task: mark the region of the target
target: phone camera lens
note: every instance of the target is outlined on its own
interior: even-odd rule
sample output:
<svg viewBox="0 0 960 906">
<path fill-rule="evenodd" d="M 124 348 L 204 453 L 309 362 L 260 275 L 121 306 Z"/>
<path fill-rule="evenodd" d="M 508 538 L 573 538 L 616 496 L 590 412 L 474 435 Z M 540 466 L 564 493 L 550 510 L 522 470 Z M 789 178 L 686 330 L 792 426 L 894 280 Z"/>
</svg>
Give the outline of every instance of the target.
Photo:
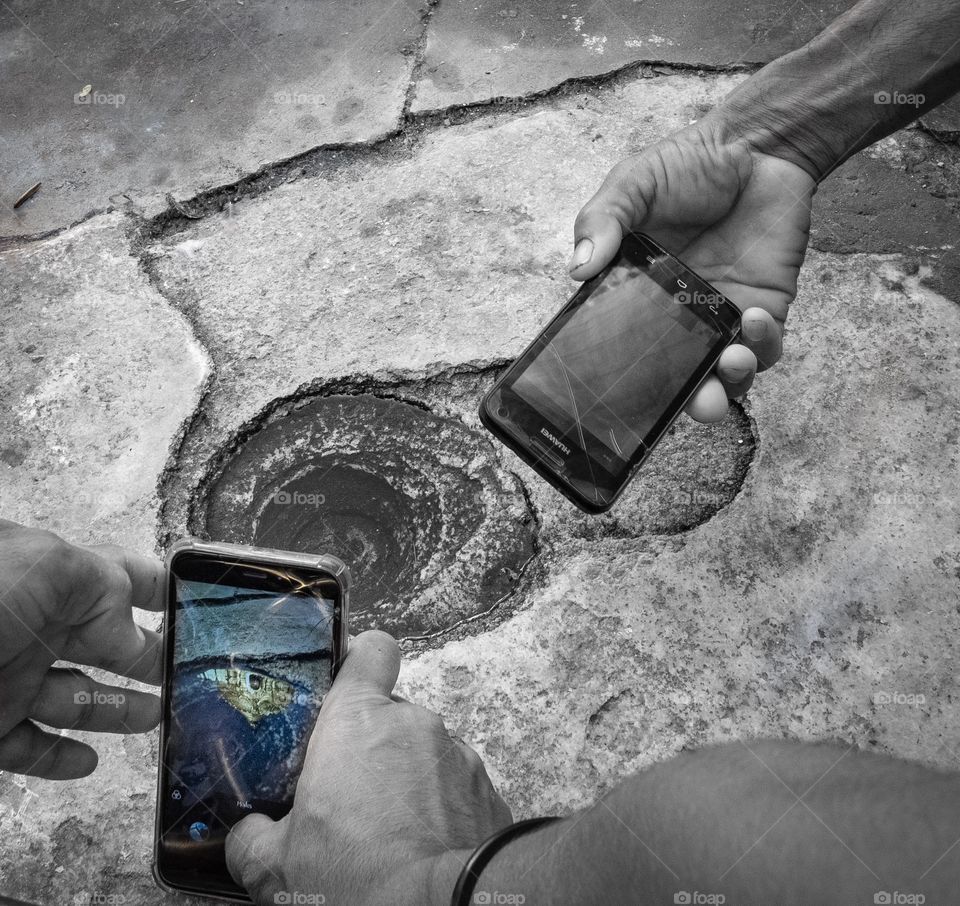
<svg viewBox="0 0 960 906">
<path fill-rule="evenodd" d="M 509 410 L 505 407 L 501 406 L 497 410 L 497 415 L 502 418 L 506 418 L 509 414 Z"/>
</svg>

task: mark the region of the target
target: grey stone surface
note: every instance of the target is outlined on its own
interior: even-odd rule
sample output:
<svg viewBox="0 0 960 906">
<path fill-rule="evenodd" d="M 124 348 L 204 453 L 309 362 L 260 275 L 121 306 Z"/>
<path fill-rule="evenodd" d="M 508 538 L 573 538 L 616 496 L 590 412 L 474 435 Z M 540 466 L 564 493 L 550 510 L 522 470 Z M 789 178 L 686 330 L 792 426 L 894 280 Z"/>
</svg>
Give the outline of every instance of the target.
<svg viewBox="0 0 960 906">
<path fill-rule="evenodd" d="M 633 0 L 604 0 L 594 3 L 552 0 L 527 5 L 507 0 L 480 3 L 474 0 L 444 0 L 431 20 L 424 61 L 412 108 L 415 112 L 486 100 L 493 97 L 517 97 L 548 89 L 569 78 L 596 76 L 638 60 L 718 67 L 764 63 L 803 44 L 852 4 L 846 0 L 829 0 L 815 5 L 778 3 L 773 0 L 751 0 L 745 3 L 704 3 L 694 0 L 665 3 L 638 3 Z"/>
<path fill-rule="evenodd" d="M 737 77 L 707 79 L 691 76 L 638 81 L 600 96 L 594 93 L 520 115 L 502 114 L 453 128 L 430 131 L 414 151 L 352 164 L 322 178 L 304 179 L 231 207 L 229 213 L 186 224 L 144 248 L 157 286 L 188 315 L 217 367 L 204 407 L 205 415 L 185 440 L 168 498 L 185 510 L 212 461 L 239 431 L 248 432 L 274 399 L 320 389 L 341 380 L 360 390 L 364 380 L 423 380 L 454 365 L 490 370 L 519 353 L 540 325 L 574 290 L 563 269 L 570 247 L 570 225 L 578 208 L 621 153 L 687 121 L 697 108 L 728 91 Z M 635 529 L 664 521 L 638 490 L 629 507 L 601 522 L 588 519 L 551 493 L 542 517 L 589 533 L 599 524 L 633 523 Z M 689 518 L 738 486 L 709 484 L 732 476 L 711 473 L 694 490 L 702 502 L 688 506 Z M 475 425 L 480 390 L 456 413 Z M 673 502 L 684 489 L 667 480 L 662 486 Z M 690 443 L 679 462 L 695 462 L 696 444 Z M 185 515 L 167 521 L 186 527 Z M 644 111 L 647 117 L 623 114 L 625 110 Z"/>
<path fill-rule="evenodd" d="M 110 542 L 148 553 L 154 551 L 158 478 L 179 432 L 197 404 L 209 364 L 184 320 L 157 295 L 131 253 L 123 216 L 111 215 L 92 220 L 55 238 L 0 253 L 0 294 L 4 298 L 0 344 L 4 365 L 2 413 L 0 417 L 0 505 L 4 518 L 48 528 L 82 543 Z M 84 893 L 129 897 L 124 902 L 151 904 L 157 900 L 148 869 L 157 750 L 156 736 L 78 735 L 94 741 L 101 754 L 101 766 L 91 778 L 66 784 L 0 774 L 0 834 L 6 842 L 0 860 L 0 892 L 47 904 L 73 904 L 73 896 Z M 145 625 L 158 626 L 157 614 L 139 614 Z"/>
<path fill-rule="evenodd" d="M 933 289 L 960 302 L 960 265 L 956 253 L 956 236 L 960 225 L 957 189 L 960 184 L 960 157 L 935 140 L 912 130 L 897 134 L 843 164 L 820 187 L 814 199 L 811 242 L 817 249 L 846 253 L 865 251 L 881 253 L 902 252 L 911 256 L 914 268 L 925 264 L 924 280 Z"/>
<path fill-rule="evenodd" d="M 354 162 L 324 177 L 301 180 L 232 207 L 224 214 L 189 223 L 145 247 L 158 288 L 189 316 L 217 366 L 216 384 L 207 402 L 206 430 L 218 443 L 277 396 L 288 395 L 310 381 L 376 373 L 410 375 L 466 362 L 481 366 L 504 362 L 522 349 L 539 326 L 575 288 L 564 272 L 574 215 L 610 166 L 625 152 L 689 121 L 699 104 L 715 101 L 734 85 L 737 77 L 680 77 L 637 81 L 605 94 L 575 95 L 559 106 L 491 116 L 453 128 L 427 132 L 416 150 Z"/>
<path fill-rule="evenodd" d="M 808 739 L 832 738 L 945 766 L 960 767 L 954 660 L 960 618 L 958 477 L 960 312 L 951 295 L 959 174 L 954 145 L 917 132 L 893 138 L 831 178 L 818 195 L 814 243 L 790 321 L 784 361 L 760 377 L 743 410 L 711 430 L 682 422 L 615 511 L 599 520 L 576 512 L 501 447 L 489 453 L 525 487 L 537 530 L 537 560 L 497 612 L 427 647 L 409 646 L 400 684 L 405 694 L 444 713 L 453 732 L 476 744 L 518 815 L 574 809 L 630 772 L 690 745 L 762 734 Z M 145 551 L 187 525 L 212 468 L 283 399 L 357 390 L 406 399 L 476 429 L 475 403 L 483 389 L 573 289 L 563 273 L 575 212 L 615 161 L 692 119 L 726 93 L 741 76 L 715 73 L 618 80 L 444 126 L 442 121 L 375 149 L 352 149 L 324 172 L 245 196 L 222 212 L 149 224 L 103 214 L 50 240 L 7 246 L 0 255 L 6 404 L 0 446 L 4 516 L 47 526 L 79 541 L 111 540 Z M 229 73 L 211 16 L 252 16 L 239 36 L 262 35 L 269 49 L 306 41 L 299 59 L 274 64 L 309 92 L 317 68 L 306 44 L 326 54 L 331 33 L 307 22 L 295 36 L 276 34 L 304 6 L 195 5 L 202 28 L 178 49 L 164 7 L 144 6 L 109 19 L 126 35 L 143 25 L 141 46 L 164 65 L 182 130 L 201 129 L 179 150 L 168 136 L 150 154 L 84 173 L 84 126 L 58 122 L 42 93 L 9 160 L 26 183 L 21 155 L 63 143 L 74 168 L 63 178 L 61 207 L 41 208 L 38 194 L 9 232 L 30 233 L 69 221 L 123 175 L 135 204 L 235 178 L 265 148 L 291 147 L 297 119 L 271 120 L 261 105 L 277 89 L 235 50 Z M 59 784 L 0 775 L 0 893 L 57 905 L 93 894 L 132 906 L 189 901 L 157 892 L 150 875 L 157 736 L 97 738 L 102 766 L 86 781 Z M 396 57 L 408 34 L 399 26 L 355 58 L 395 61 L 359 92 L 364 109 L 310 125 L 302 148 L 388 129 L 399 114 L 413 58 Z M 559 30 L 551 53 L 496 70 L 510 96 L 590 71 L 584 38 L 609 34 L 599 5 L 572 39 Z M 690 10 L 677 48 L 694 54 L 726 28 L 731 48 L 759 22 L 771 54 L 827 10 L 784 7 L 790 27 L 778 37 L 770 5 L 718 17 Z M 8 20 L 11 8 L 42 36 L 47 10 L 19 3 L 0 9 L 8 84 L 23 78 L 32 35 Z M 87 42 L 65 38 L 72 12 L 54 25 L 68 49 L 109 73 L 132 60 L 98 64 L 112 44 L 91 26 Z M 428 70 L 438 58 L 436 39 L 420 72 L 419 109 L 432 105 L 429 92 L 459 92 Z M 478 8 L 505 35 L 521 18 L 520 6 Z M 435 35 L 473 12 L 450 2 L 433 12 Z M 227 127 L 238 109 L 225 84 L 250 96 L 235 132 Z M 162 157 L 175 175 L 159 186 L 151 168 Z M 422 24 L 422 9 L 399 4 L 396 15 Z M 363 27 L 366 5 L 338 11 Z M 119 147 L 124 132 L 103 127 Z M 522 15 L 547 17 L 553 5 Z"/>
<path fill-rule="evenodd" d="M 960 766 L 960 736 L 955 689 L 960 544 L 958 370 L 960 310 L 904 274 L 898 258 L 813 253 L 803 274 L 784 359 L 751 394 L 750 410 L 759 438 L 758 454 L 736 499 L 708 522 L 682 535 L 564 543 L 551 550 L 548 576 L 520 613 L 485 635 L 457 641 L 406 663 L 400 676 L 404 694 L 448 714 L 452 732 L 477 745 L 518 814 L 559 813 L 584 805 L 627 774 L 690 746 L 761 735 L 832 739 L 952 767 Z"/>
<path fill-rule="evenodd" d="M 166 194 L 182 199 L 323 143 L 366 141 L 395 128 L 403 106 L 422 14 L 417 2 L 340 4 L 294 0 L 281 4 L 227 0 L 157 0 L 120 7 L 104 0 L 42 5 L 14 0 L 0 7 L 0 78 L 8 87 L 30 85 L 30 91 L 7 90 L 0 95 L 0 167 L 5 175 L 0 211 L 0 236 L 34 235 L 73 223 L 90 213 L 115 206 L 154 213 L 166 204 Z M 11 206 L 20 193 L 39 180 L 41 192 L 16 212 Z M 83 105 L 74 100 L 87 84 L 93 86 Z"/>
<path fill-rule="evenodd" d="M 0 295 L 5 299 L 0 317 L 0 347 L 4 368 L 4 406 L 0 413 L 0 501 L 3 517 L 61 532 L 81 542 L 108 541 L 150 551 L 155 545 L 156 485 L 173 442 L 197 404 L 208 369 L 206 354 L 194 341 L 188 324 L 153 289 L 130 250 L 124 218 L 118 213 L 93 220 L 57 237 L 0 253 Z"/>
<path fill-rule="evenodd" d="M 924 127 L 935 133 L 947 134 L 955 140 L 960 134 L 960 100 L 955 96 L 935 108 L 920 119 Z"/>
</svg>

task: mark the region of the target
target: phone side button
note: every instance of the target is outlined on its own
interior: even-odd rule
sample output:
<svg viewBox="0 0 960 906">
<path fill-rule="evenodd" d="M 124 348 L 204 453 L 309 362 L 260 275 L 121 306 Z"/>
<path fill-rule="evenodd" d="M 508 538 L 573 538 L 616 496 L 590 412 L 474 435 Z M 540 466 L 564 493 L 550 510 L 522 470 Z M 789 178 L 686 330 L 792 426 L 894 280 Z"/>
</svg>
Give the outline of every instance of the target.
<svg viewBox="0 0 960 906">
<path fill-rule="evenodd" d="M 547 462 L 556 469 L 561 470 L 566 466 L 562 458 L 554 452 L 546 447 L 538 440 L 531 438 L 529 440 L 530 448 L 541 458 Z"/>
</svg>

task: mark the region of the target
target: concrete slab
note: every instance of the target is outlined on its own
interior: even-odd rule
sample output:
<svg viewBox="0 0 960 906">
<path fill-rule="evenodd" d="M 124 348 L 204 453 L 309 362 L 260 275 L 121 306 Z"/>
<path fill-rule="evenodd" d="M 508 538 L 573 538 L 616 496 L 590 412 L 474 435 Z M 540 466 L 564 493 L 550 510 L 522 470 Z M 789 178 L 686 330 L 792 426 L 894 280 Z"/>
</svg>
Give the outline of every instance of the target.
<svg viewBox="0 0 960 906">
<path fill-rule="evenodd" d="M 569 78 L 596 76 L 638 60 L 718 67 L 765 63 L 806 42 L 853 3 L 848 0 L 823 0 L 815 5 L 778 3 L 773 0 L 750 0 L 746 3 L 704 3 L 694 0 L 657 4 L 639 4 L 632 0 L 603 0 L 599 2 L 556 0 L 527 4 L 506 0 L 479 3 L 474 0 L 444 0 L 431 19 L 425 56 L 412 107 L 415 112 L 477 102 L 496 97 L 518 97 L 547 89 Z"/>
<path fill-rule="evenodd" d="M 322 178 L 304 179 L 231 206 L 230 213 L 190 222 L 145 249 L 157 287 L 189 317 L 215 362 L 217 373 L 206 401 L 202 428 L 186 439 L 168 503 L 167 523 L 184 527 L 196 484 L 209 464 L 240 430 L 251 431 L 275 398 L 305 393 L 321 384 L 425 378 L 454 365 L 488 370 L 514 357 L 575 287 L 564 272 L 574 214 L 625 148 L 641 145 L 691 119 L 698 104 L 710 103 L 734 86 L 735 77 L 685 77 L 638 81 L 608 94 L 593 94 L 515 116 L 504 114 L 425 134 L 420 148 L 360 158 Z M 562 519 L 579 520 L 572 507 L 566 507 Z M 624 112 L 643 109 L 644 117 Z"/>
<path fill-rule="evenodd" d="M 0 501 L 4 518 L 52 529 L 77 542 L 111 542 L 149 553 L 154 552 L 158 478 L 179 432 L 197 405 L 208 362 L 185 321 L 159 297 L 130 253 L 125 217 L 115 214 L 96 218 L 55 238 L 9 250 L 0 255 L 0 294 L 4 298 L 0 350 L 5 367 L 0 422 Z M 0 893 L 48 904 L 81 902 L 73 897 L 86 893 L 107 896 L 141 887 L 140 902 L 153 902 L 146 844 L 152 819 L 157 742 L 153 735 L 133 737 L 96 735 L 102 765 L 92 777 L 69 785 L 0 773 L 0 834 L 14 843 L 0 854 Z M 159 626 L 157 614 L 140 614 L 145 625 Z M 125 902 L 86 897 L 82 902 Z"/>
<path fill-rule="evenodd" d="M 195 408 L 208 370 L 206 355 L 193 339 L 188 323 L 156 293 L 130 251 L 125 217 L 117 214 L 102 216 L 52 239 L 0 253 L 0 294 L 4 298 L 0 350 L 5 366 L 3 393 L 5 404 L 0 416 L 0 480 L 4 518 L 43 526 L 85 543 L 98 538 L 149 552 L 155 547 L 156 485 L 174 440 Z"/>
<path fill-rule="evenodd" d="M 811 234 L 811 242 L 817 249 L 846 253 L 868 250 L 880 253 L 912 251 L 915 268 L 925 264 L 923 279 L 934 290 L 960 303 L 960 263 L 956 251 L 960 214 L 957 192 L 960 187 L 960 148 L 925 138 L 917 130 L 906 130 L 895 135 L 842 165 L 820 187 L 814 200 Z"/>
<path fill-rule="evenodd" d="M 447 715 L 452 730 L 479 748 L 518 816 L 560 813 L 584 805 L 629 773 L 693 745 L 765 735 L 841 741 L 955 768 L 960 767 L 960 746 L 955 671 L 960 543 L 958 416 L 960 309 L 906 275 L 898 259 L 813 253 L 805 267 L 783 362 L 765 375 L 747 407 L 758 435 L 758 453 L 737 498 L 709 521 L 682 535 L 566 542 L 552 552 L 546 577 L 519 613 L 485 635 L 455 641 L 403 664 L 402 693 Z"/>
<path fill-rule="evenodd" d="M 900 212 L 902 245 L 909 257 L 812 253 L 793 318 L 785 362 L 761 378 L 748 409 L 760 447 L 738 495 L 709 520 L 679 534 L 580 532 L 576 515 L 504 452 L 529 487 L 540 517 L 543 568 L 506 623 L 423 654 L 404 668 L 405 690 L 451 716 L 456 728 L 481 746 L 520 811 L 561 810 L 580 804 L 630 770 L 691 744 L 755 733 L 842 739 L 942 764 L 959 764 L 949 630 L 955 625 L 958 510 L 951 491 L 957 480 L 956 368 L 960 320 L 957 305 L 923 288 L 913 252 L 929 243 L 922 206 L 914 224 L 910 210 Z M 241 430 L 250 430 L 269 398 L 345 381 L 435 380 L 438 396 L 452 383 L 447 365 L 459 362 L 476 371 L 513 355 L 568 292 L 562 273 L 573 213 L 607 168 L 628 149 L 668 131 L 729 89 L 734 78 L 683 77 L 648 80 L 512 115 L 497 115 L 429 133 L 413 154 L 345 168 L 325 180 L 306 180 L 233 207 L 233 214 L 186 226 L 152 249 L 157 282 L 191 317 L 208 344 L 219 371 L 207 402 L 209 418 L 185 444 L 181 481 L 189 498 L 210 459 Z M 831 223 L 862 246 L 890 249 L 890 230 L 844 226 L 843 203 L 856 210 L 856 195 L 839 193 Z M 885 693 L 923 695 L 928 706 L 884 705 Z M 545 740 L 545 754 L 532 757 L 534 739 Z M 934 638 L 943 660 L 928 657 Z"/>
<path fill-rule="evenodd" d="M 958 480 L 960 308 L 929 290 L 923 255 L 951 226 L 937 199 L 897 208 L 898 234 L 873 207 L 849 226 L 883 174 L 906 200 L 912 177 L 882 155 L 841 186 L 822 221 L 836 232 L 834 251 L 812 251 L 790 323 L 785 360 L 759 379 L 743 414 L 712 430 L 683 425 L 619 511 L 600 521 L 577 513 L 498 445 L 481 452 L 523 484 L 538 536 L 537 560 L 498 612 L 427 646 L 409 646 L 401 681 L 405 693 L 445 713 L 452 730 L 478 746 L 518 814 L 574 808 L 636 768 L 688 745 L 761 733 L 807 738 L 832 738 L 960 768 L 953 643 L 960 629 Z M 209 478 L 282 399 L 360 390 L 412 401 L 477 430 L 474 406 L 483 388 L 573 289 L 563 273 L 574 214 L 615 160 L 692 119 L 734 86 L 737 75 L 636 79 L 438 128 L 367 154 L 360 149 L 321 176 L 299 179 L 196 221 L 176 220 L 132 240 L 152 283 L 135 267 L 119 217 L 98 218 L 55 239 L 14 249 L 3 287 L 16 313 L 6 356 L 43 354 L 41 374 L 15 368 L 11 394 L 21 418 L 4 433 L 31 443 L 5 456 L 27 469 L 16 487 L 13 518 L 30 517 L 84 540 L 95 535 L 147 547 L 156 504 L 151 495 L 170 438 L 197 400 L 205 363 L 191 336 L 204 345 L 211 369 L 205 396 L 162 477 L 161 534 L 189 525 Z M 99 772 L 70 786 L 0 776 L 0 892 L 49 904 L 121 896 L 127 906 L 186 901 L 158 893 L 149 875 L 156 738 L 108 739 Z M 115 508 L 89 513 L 83 494 L 123 493 Z"/>
<path fill-rule="evenodd" d="M 0 236 L 35 235 L 73 223 L 94 211 L 125 207 L 153 214 L 166 205 L 166 194 L 181 199 L 325 143 L 368 141 L 395 128 L 403 106 L 422 14 L 415 0 L 384 5 L 373 1 L 346 4 L 300 0 L 279 4 L 242 2 L 238 0 L 152 0 L 119 10 L 113 2 L 85 0 L 67 5 L 21 2 L 0 7 L 0 78 L 7 86 L 29 86 L 29 91 L 5 91 L 0 105 L 4 128 L 0 146 L 0 167 L 6 176 L 0 207 Z M 39 194 L 15 212 L 13 200 L 38 180 L 44 182 Z M 74 98 L 91 84 L 89 95 Z"/>
<path fill-rule="evenodd" d="M 940 105 L 922 117 L 921 121 L 924 127 L 935 134 L 942 134 L 955 140 L 960 136 L 960 98 L 954 97 Z"/>
</svg>

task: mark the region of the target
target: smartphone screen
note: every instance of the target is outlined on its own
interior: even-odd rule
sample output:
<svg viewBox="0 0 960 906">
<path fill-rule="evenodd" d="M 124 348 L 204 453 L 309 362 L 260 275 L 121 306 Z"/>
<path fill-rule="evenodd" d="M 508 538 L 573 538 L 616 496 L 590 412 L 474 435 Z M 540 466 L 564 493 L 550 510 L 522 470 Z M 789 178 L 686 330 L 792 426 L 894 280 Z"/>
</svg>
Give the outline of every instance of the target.
<svg viewBox="0 0 960 906">
<path fill-rule="evenodd" d="M 165 701 L 158 812 L 157 872 L 160 882 L 182 890 L 234 898 L 246 898 L 225 869 L 224 842 L 230 827 L 247 814 L 257 811 L 278 819 L 289 811 L 311 731 L 340 659 L 341 588 L 335 576 L 325 570 L 245 561 L 187 550 L 175 554 L 170 564 Z"/>
<path fill-rule="evenodd" d="M 521 453 L 581 505 L 595 511 L 609 507 L 633 471 L 657 441 L 739 331 L 739 310 L 670 254 L 643 237 L 627 237 L 617 258 L 600 276 L 584 285 L 498 383 L 481 409 L 484 422 Z"/>
</svg>

